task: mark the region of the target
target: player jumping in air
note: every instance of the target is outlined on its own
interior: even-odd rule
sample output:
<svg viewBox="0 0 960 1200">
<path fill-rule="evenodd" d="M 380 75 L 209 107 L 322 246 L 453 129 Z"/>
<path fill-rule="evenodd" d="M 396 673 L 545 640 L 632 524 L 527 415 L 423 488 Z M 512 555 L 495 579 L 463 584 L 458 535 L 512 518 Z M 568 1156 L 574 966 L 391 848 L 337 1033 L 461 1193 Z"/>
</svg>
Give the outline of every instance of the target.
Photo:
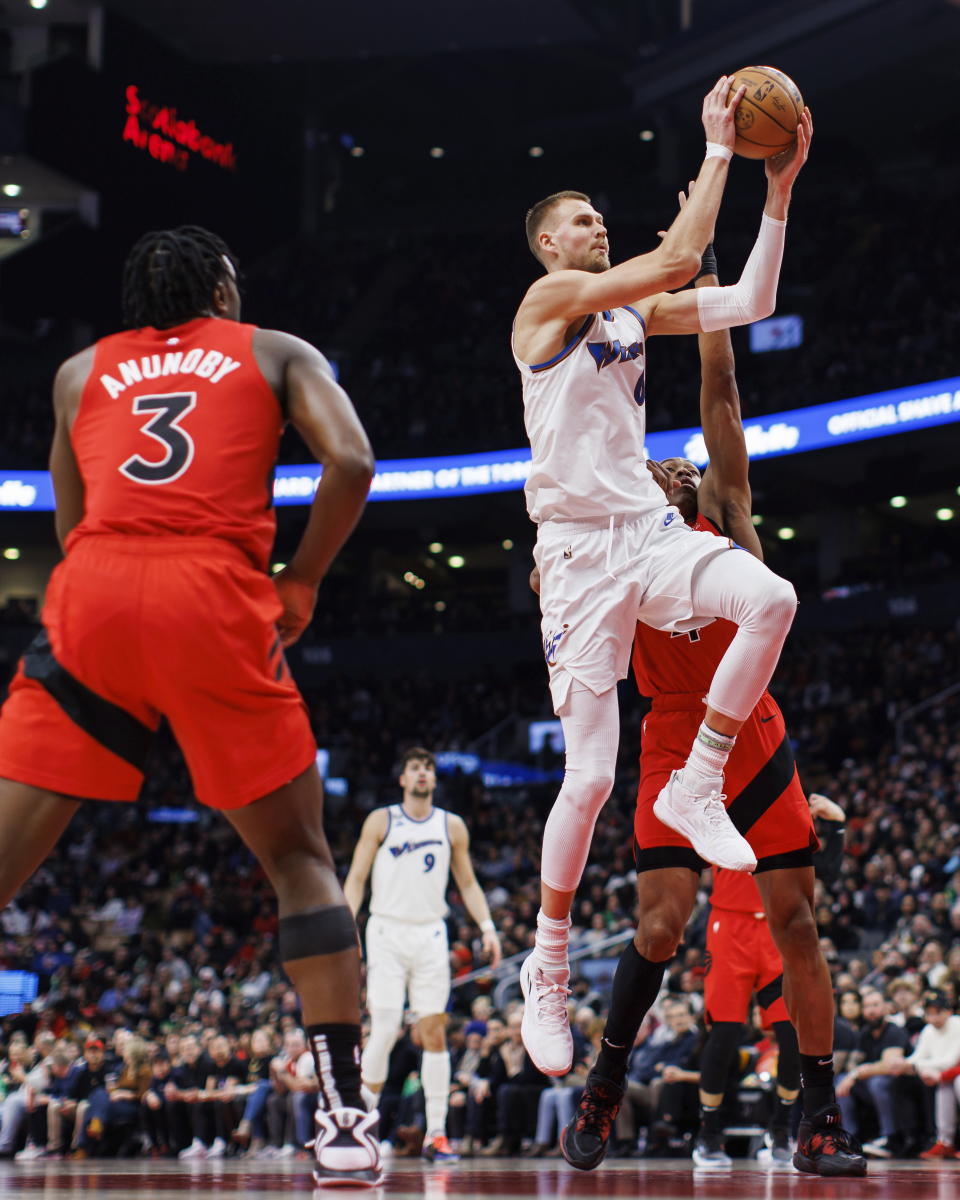
<svg viewBox="0 0 960 1200">
<path fill-rule="evenodd" d="M 759 860 L 753 878 L 720 868 L 716 874 L 708 1013 L 715 1026 L 701 1063 L 701 1130 L 694 1161 L 706 1167 L 728 1166 L 718 1127 L 723 1086 L 746 1006 L 741 986 L 758 984 L 758 999 L 781 1036 L 791 1041 L 790 1018 L 799 1040 L 799 1077 L 780 1076 L 782 1108 L 774 1142 L 777 1158 L 785 1157 L 787 1108 L 801 1084 L 803 1112 L 794 1164 L 799 1170 L 824 1175 L 863 1175 L 867 1163 L 842 1126 L 833 1085 L 834 1006 L 830 973 L 821 951 L 814 915 L 814 856 L 817 840 L 780 709 L 765 689 L 749 714 L 726 765 L 727 814 Z M 633 665 L 640 693 L 652 698 L 652 709 L 644 720 L 636 817 L 638 931 L 619 961 L 601 1049 L 575 1116 L 560 1140 L 570 1164 L 587 1170 L 599 1164 L 620 1102 L 627 1059 L 644 1015 L 658 994 L 666 966 L 674 956 L 695 903 L 701 870 L 707 865 L 686 838 L 658 819 L 657 796 L 685 755 L 705 712 L 705 695 L 738 630 L 729 620 L 721 620 L 679 637 L 639 622 L 636 627 Z M 752 521 L 748 460 L 728 332 L 701 333 L 701 419 L 710 465 L 704 476 L 685 458 L 647 464 L 686 526 L 733 548 L 730 555 L 744 564 L 762 559 L 762 548 Z M 709 247 L 695 291 L 716 286 L 714 255 Z"/>
<path fill-rule="evenodd" d="M 512 344 L 521 377 L 532 464 L 526 487 L 528 510 L 538 529 L 535 559 L 540 573 L 543 641 L 553 703 L 563 725 L 566 748 L 565 779 L 545 827 L 541 869 L 541 900 L 535 949 L 522 968 L 525 1043 L 535 1064 L 547 1074 L 564 1074 L 571 1068 L 572 1041 L 566 1017 L 567 951 L 570 906 L 584 867 L 597 814 L 612 789 L 619 736 L 616 683 L 626 675 L 637 619 L 656 629 L 684 633 L 723 617 L 738 628 L 711 682 L 702 724 L 656 801 L 658 817 L 689 840 L 705 860 L 747 872 L 757 866 L 753 851 L 727 817 L 722 798 L 724 768 L 738 732 L 764 692 L 795 613 L 796 593 L 757 559 L 687 525 L 644 467 L 645 336 L 718 330 L 753 321 L 773 312 L 792 185 L 807 156 L 812 132 L 810 114 L 803 114 L 794 151 L 767 162 L 768 189 L 759 236 L 738 283 L 667 293 L 695 276 L 717 216 L 734 141 L 734 112 L 742 91 L 726 103 L 730 80 L 722 77 L 702 106 L 708 149 L 691 197 L 655 250 L 611 267 L 604 219 L 582 193 L 560 193 L 537 204 L 527 215 L 528 242 L 548 273 L 529 288 L 516 317 Z"/>
</svg>

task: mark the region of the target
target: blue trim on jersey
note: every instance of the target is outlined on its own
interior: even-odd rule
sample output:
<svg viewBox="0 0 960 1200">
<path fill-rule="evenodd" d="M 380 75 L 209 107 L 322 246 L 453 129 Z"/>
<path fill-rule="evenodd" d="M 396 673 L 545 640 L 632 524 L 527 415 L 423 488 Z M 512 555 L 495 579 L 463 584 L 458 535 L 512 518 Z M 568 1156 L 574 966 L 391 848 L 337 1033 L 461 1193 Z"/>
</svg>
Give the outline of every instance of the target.
<svg viewBox="0 0 960 1200">
<path fill-rule="evenodd" d="M 624 309 L 638 319 L 645 333 L 646 333 L 646 326 L 645 321 L 642 315 L 630 306 L 624 305 Z"/>
<path fill-rule="evenodd" d="M 444 817 L 445 835 L 447 840 L 448 846 L 452 847 L 452 843 L 449 832 L 449 810 L 444 810 Z"/>
<path fill-rule="evenodd" d="M 414 818 L 403 808 L 402 801 L 399 807 L 404 817 L 412 823 L 418 824 L 425 823 L 431 819 L 436 810 L 435 806 L 431 805 L 431 811 L 425 818 L 419 819 Z"/>
<path fill-rule="evenodd" d="M 385 843 L 390 833 L 392 826 L 392 806 L 387 806 L 388 825 L 381 845 Z"/>
<path fill-rule="evenodd" d="M 571 353 L 583 339 L 594 319 L 595 314 L 591 314 L 586 319 L 572 341 L 565 346 L 561 352 L 549 360 L 536 364 L 527 364 L 531 371 L 538 372 L 557 364 Z"/>
<path fill-rule="evenodd" d="M 606 322 L 613 322 L 613 313 L 609 310 L 603 310 L 601 314 L 602 319 Z"/>
</svg>

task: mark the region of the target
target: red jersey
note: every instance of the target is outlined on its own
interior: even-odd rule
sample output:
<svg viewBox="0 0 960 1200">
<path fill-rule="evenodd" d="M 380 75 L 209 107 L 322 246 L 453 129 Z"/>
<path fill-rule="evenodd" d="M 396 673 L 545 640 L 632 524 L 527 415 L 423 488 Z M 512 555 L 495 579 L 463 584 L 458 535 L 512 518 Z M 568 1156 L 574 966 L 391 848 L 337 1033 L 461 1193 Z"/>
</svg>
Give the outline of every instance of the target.
<svg viewBox="0 0 960 1200">
<path fill-rule="evenodd" d="M 272 501 L 272 475 L 283 425 L 280 404 L 257 365 L 253 350 L 254 326 L 218 318 L 200 317 L 171 328 L 128 330 L 107 337 L 96 343 L 93 367 L 84 389 L 70 436 L 85 490 L 84 516 L 67 543 L 92 534 L 167 535 L 215 537 L 238 545 L 258 568 L 266 569 L 276 530 Z"/>
<path fill-rule="evenodd" d="M 737 625 L 722 619 L 718 619 L 700 629 L 680 634 L 657 630 L 641 622 L 637 624 L 632 659 L 633 670 L 640 695 L 652 698 L 665 695 L 696 692 L 705 697 L 717 666 L 736 633 Z M 699 512 L 692 529 L 722 536 L 718 528 Z"/>
<path fill-rule="evenodd" d="M 747 872 L 734 871 L 713 866 L 713 888 L 711 896 L 711 904 L 714 908 L 758 914 L 764 913 L 763 902 L 754 876 Z"/>
<path fill-rule="evenodd" d="M 717 619 L 708 625 L 690 633 L 672 634 L 638 622 L 634 642 L 632 665 L 639 692 L 653 700 L 656 709 L 656 698 L 674 696 L 695 693 L 698 698 L 706 696 L 718 665 L 736 633 L 736 624 L 722 619 Z M 744 912 L 763 912 L 763 907 L 759 891 L 752 874 L 714 868 L 714 883 L 712 902 L 715 907 Z M 708 518 L 699 513 L 692 527 L 697 530 L 725 536 Z M 765 691 L 763 700 L 775 704 Z"/>
</svg>

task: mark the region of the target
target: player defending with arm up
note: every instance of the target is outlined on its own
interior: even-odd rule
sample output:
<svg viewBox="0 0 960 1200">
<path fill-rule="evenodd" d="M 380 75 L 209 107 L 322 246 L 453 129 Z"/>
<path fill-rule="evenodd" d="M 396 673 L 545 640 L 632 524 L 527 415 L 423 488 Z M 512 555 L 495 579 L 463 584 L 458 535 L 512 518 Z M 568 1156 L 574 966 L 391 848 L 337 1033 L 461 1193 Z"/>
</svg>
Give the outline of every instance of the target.
<svg viewBox="0 0 960 1200">
<path fill-rule="evenodd" d="M 423 1155 L 432 1161 L 456 1160 L 447 1140 L 446 1125 L 450 1083 L 450 1061 L 446 1043 L 446 1012 L 450 989 L 450 967 L 446 923 L 446 891 L 451 870 L 466 909 L 482 930 L 483 948 L 494 968 L 500 962 L 500 945 L 483 891 L 476 879 L 469 852 L 469 835 L 461 817 L 432 805 L 437 782 L 434 754 L 418 746 L 405 752 L 399 783 L 404 792 L 400 804 L 373 810 L 365 820 L 343 890 L 355 916 L 362 905 L 367 882 L 372 870 L 370 913 L 366 929 L 367 1001 L 372 1028 L 361 1061 L 364 1084 L 378 1095 L 386 1079 L 390 1052 L 400 1029 L 406 998 L 417 1017 L 423 1052 L 421 1073 L 427 1124 Z"/>
<path fill-rule="evenodd" d="M 809 806 L 801 787 L 780 708 L 765 690 L 744 725 L 726 767 L 729 815 L 758 856 L 755 876 L 715 868 L 713 902 L 707 945 L 711 955 L 705 1000 L 711 1029 L 700 1062 L 701 1127 L 693 1153 L 697 1166 L 729 1167 L 719 1118 L 724 1089 L 753 991 L 782 1044 L 777 1102 L 771 1134 L 771 1159 L 788 1163 L 787 1115 L 802 1083 L 804 1114 L 794 1166 L 811 1174 L 862 1175 L 867 1165 L 842 1128 L 833 1087 L 832 1057 L 834 1014 L 831 978 L 820 948 L 813 905 L 815 836 Z M 629 1051 L 692 913 L 704 863 L 688 840 L 657 818 L 656 797 L 685 755 L 704 713 L 704 693 L 737 632 L 733 624 L 723 619 L 683 637 L 637 624 L 633 663 L 639 690 L 653 702 L 644 721 L 635 829 L 639 930 L 619 961 L 600 1052 L 577 1116 L 562 1136 L 563 1153 L 572 1164 L 587 1170 L 603 1158 L 609 1126 L 603 1115 L 618 1105 Z M 753 525 L 748 455 L 742 425 L 731 338 L 724 330 L 699 335 L 701 374 L 700 415 L 710 466 L 704 475 L 685 458 L 646 464 L 685 523 L 762 560 L 762 547 Z M 716 259 L 710 246 L 693 294 L 717 292 Z M 817 805 L 837 808 L 818 796 Z"/>
<path fill-rule="evenodd" d="M 666 293 L 694 275 L 714 227 L 734 138 L 733 116 L 741 91 L 726 105 L 729 80 L 722 78 L 703 103 L 707 151 L 693 194 L 655 251 L 610 268 L 604 219 L 581 193 L 561 193 L 535 206 L 528 215 L 528 240 L 548 275 L 530 288 L 517 314 L 512 347 L 521 377 L 532 464 L 526 489 L 529 514 L 538 526 L 535 560 L 540 573 L 543 642 L 554 706 L 563 724 L 566 747 L 565 780 L 545 827 L 541 871 L 541 901 L 535 950 L 522 969 L 525 1044 L 538 1068 L 553 1075 L 568 1072 L 573 1047 L 566 1018 L 567 950 L 570 905 L 585 864 L 596 816 L 612 788 L 619 736 L 616 682 L 625 677 L 637 619 L 656 629 L 686 634 L 722 616 L 738 629 L 711 682 L 703 723 L 657 800 L 659 818 L 685 836 L 705 859 L 730 869 L 752 871 L 756 856 L 728 819 L 722 800 L 724 767 L 738 732 L 768 683 L 796 609 L 795 591 L 759 562 L 721 540 L 688 528 L 643 466 L 645 423 L 645 336 L 658 333 L 690 333 L 727 328 L 769 315 L 774 306 L 791 187 L 806 158 L 813 127 L 805 112 L 794 150 L 767 164 L 768 192 L 760 235 L 737 285 Z"/>
</svg>

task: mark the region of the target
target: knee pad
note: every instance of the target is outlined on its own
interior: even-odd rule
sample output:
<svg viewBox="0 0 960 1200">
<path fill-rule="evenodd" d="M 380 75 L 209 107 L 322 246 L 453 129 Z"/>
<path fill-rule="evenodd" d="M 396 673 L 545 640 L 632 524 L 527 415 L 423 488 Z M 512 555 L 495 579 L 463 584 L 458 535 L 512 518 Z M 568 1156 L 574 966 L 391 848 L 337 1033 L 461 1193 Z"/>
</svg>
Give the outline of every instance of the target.
<svg viewBox="0 0 960 1200">
<path fill-rule="evenodd" d="M 779 629 L 785 626 L 789 628 L 795 615 L 798 603 L 796 593 L 792 584 L 778 576 L 774 575 L 764 598 L 763 611 L 764 622 Z"/>
<path fill-rule="evenodd" d="M 374 1008 L 371 1011 L 371 1027 L 370 1034 L 361 1056 L 361 1073 L 364 1082 L 368 1084 L 382 1084 L 387 1077 L 389 1057 L 402 1023 L 402 1010 Z"/>
<path fill-rule="evenodd" d="M 347 904 L 314 907 L 301 913 L 286 915 L 280 918 L 278 925 L 278 944 L 279 956 L 282 963 L 298 959 L 332 954 L 360 946 L 355 919 Z"/>
<path fill-rule="evenodd" d="M 604 763 L 568 765 L 565 771 L 563 783 L 556 804 L 562 804 L 579 815 L 592 819 L 606 801 L 612 790 L 614 782 L 614 772 L 612 766 Z"/>
</svg>

